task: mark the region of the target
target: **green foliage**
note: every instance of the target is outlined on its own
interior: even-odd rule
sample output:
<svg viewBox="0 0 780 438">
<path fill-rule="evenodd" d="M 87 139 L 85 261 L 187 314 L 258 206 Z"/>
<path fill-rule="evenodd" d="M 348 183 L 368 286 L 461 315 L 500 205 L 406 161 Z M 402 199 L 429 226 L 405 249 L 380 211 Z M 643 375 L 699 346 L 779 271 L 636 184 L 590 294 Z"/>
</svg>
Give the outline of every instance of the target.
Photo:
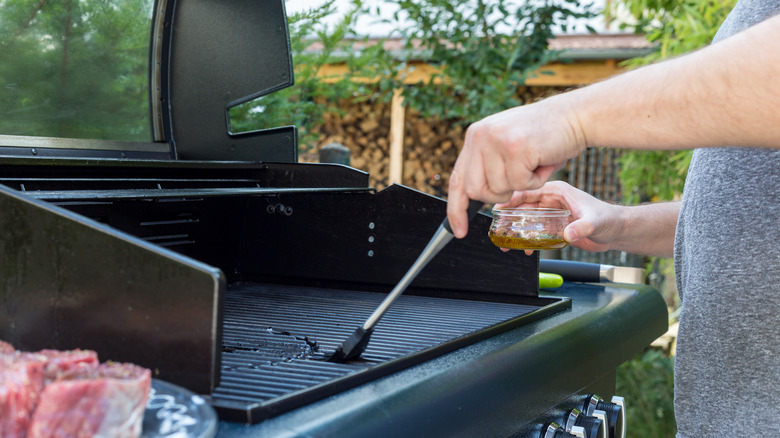
<svg viewBox="0 0 780 438">
<path fill-rule="evenodd" d="M 635 31 L 646 33 L 649 40 L 658 43 L 658 51 L 641 58 L 629 60 L 627 64 L 634 66 L 642 65 L 675 56 L 695 50 L 709 44 L 712 40 L 720 25 L 736 3 L 736 0 L 684 0 L 680 1 L 664 0 L 620 0 L 614 4 L 622 4 L 632 16 L 638 21 L 633 25 L 622 24 L 622 28 L 630 28 Z"/>
<path fill-rule="evenodd" d="M 355 37 L 353 30 L 356 18 L 363 9 L 360 0 L 353 0 L 351 8 L 338 23 L 329 27 L 324 20 L 336 12 L 334 4 L 336 0 L 327 0 L 321 5 L 313 7 L 305 11 L 288 16 L 292 56 L 295 70 L 295 82 L 293 86 L 230 109 L 231 132 L 244 132 L 286 125 L 295 125 L 299 127 L 299 138 L 302 145 L 309 144 L 312 135 L 304 128 L 320 123 L 327 112 L 338 112 L 338 101 L 358 93 L 362 85 L 349 79 L 351 75 L 335 77 L 321 77 L 318 72 L 325 65 L 332 62 L 345 61 L 350 65 L 355 63 L 354 59 L 363 55 L 350 49 Z M 314 42 L 321 46 L 316 50 L 307 50 Z"/>
<path fill-rule="evenodd" d="M 631 438 L 646 438 L 673 437 L 676 432 L 676 423 L 674 418 L 673 401 L 673 378 L 674 358 L 665 356 L 660 350 L 650 349 L 627 361 L 617 369 L 616 383 L 616 393 L 624 397 L 627 402 L 627 422 Z"/>
<path fill-rule="evenodd" d="M 574 18 L 586 18 L 594 15 L 591 5 L 583 5 L 575 0 L 550 0 L 542 2 L 512 2 L 504 0 L 474 0 L 465 2 L 460 0 L 402 0 L 397 2 L 400 8 L 394 19 L 394 24 L 407 43 L 407 56 L 419 55 L 420 49 L 427 51 L 427 62 L 440 68 L 440 73 L 432 76 L 430 86 L 409 87 L 404 92 L 410 106 L 420 110 L 423 115 L 472 122 L 494 113 L 522 104 L 517 97 L 517 90 L 528 77 L 555 57 L 556 53 L 548 49 L 548 39 L 552 37 L 555 25 L 565 28 L 567 20 Z"/>
<path fill-rule="evenodd" d="M 648 202 L 655 202 L 672 200 L 681 193 L 684 183 L 691 157 L 691 151 L 626 151 L 621 155 L 619 177 L 622 187 L 625 202 L 632 204 Z"/>
<path fill-rule="evenodd" d="M 69 1 L 16 0 L 0 2 L 0 82 L 0 132 L 6 134 L 150 141 L 147 77 L 148 73 L 149 29 L 152 2 L 144 0 L 75 0 Z"/>
<path fill-rule="evenodd" d="M 636 20 L 635 24 L 621 26 L 646 34 L 650 41 L 658 44 L 658 50 L 644 57 L 629 60 L 625 64 L 631 67 L 637 67 L 692 51 L 702 47 L 710 43 L 720 25 L 735 4 L 737 0 L 618 0 L 612 3 L 613 8 L 624 7 Z M 622 154 L 620 179 L 625 191 L 625 201 L 631 203 L 642 201 L 664 201 L 673 199 L 682 192 L 692 151 L 626 151 Z"/>
</svg>

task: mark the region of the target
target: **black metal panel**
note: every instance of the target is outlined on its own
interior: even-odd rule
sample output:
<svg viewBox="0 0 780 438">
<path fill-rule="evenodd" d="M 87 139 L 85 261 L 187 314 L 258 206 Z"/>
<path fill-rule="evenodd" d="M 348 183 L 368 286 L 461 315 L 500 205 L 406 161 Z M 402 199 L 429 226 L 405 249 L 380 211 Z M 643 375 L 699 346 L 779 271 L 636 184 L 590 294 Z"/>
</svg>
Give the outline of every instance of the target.
<svg viewBox="0 0 780 438">
<path fill-rule="evenodd" d="M 341 287 L 388 292 L 420 253 L 444 217 L 444 201 L 401 186 L 393 186 L 379 193 L 361 189 L 254 189 L 226 188 L 222 190 L 193 189 L 179 190 L 168 188 L 196 184 L 198 180 L 142 179 L 120 181 L 93 179 L 86 181 L 28 179 L 18 182 L 27 187 L 30 195 L 44 199 L 159 246 L 171 249 L 220 269 L 232 279 L 301 284 L 329 284 Z M 470 235 L 466 239 L 453 241 L 425 268 L 409 289 L 439 289 L 451 294 L 455 291 L 470 291 L 537 296 L 537 256 L 527 256 L 519 252 L 503 253 L 488 240 L 486 234 L 490 220 L 487 216 L 479 216 L 472 222 Z M 135 190 L 34 190 L 64 188 L 87 183 L 95 187 L 131 184 Z M 231 181 L 206 181 L 200 183 L 227 184 Z"/>
<path fill-rule="evenodd" d="M 165 159 L 170 157 L 170 153 L 164 152 L 130 151 L 114 150 L 84 149 L 73 149 L 53 148 L 37 147 L 33 148 L 27 147 L 0 147 L 0 155 L 4 156 L 37 157 L 87 157 L 91 158 L 138 159 Z"/>
<path fill-rule="evenodd" d="M 225 286 L 224 278 L 217 269 L 148 244 L 138 239 L 52 205 L 27 198 L 0 186 L 0 289 L 0 338 L 23 350 L 84 348 L 96 350 L 102 360 L 130 361 L 152 369 L 157 377 L 206 393 L 216 384 L 221 334 L 221 301 Z"/>
<path fill-rule="evenodd" d="M 182 189 L 251 188 L 306 188 L 314 191 L 321 188 L 339 188 L 368 189 L 368 174 L 347 166 L 327 164 L 176 161 L 146 160 L 76 159 L 0 157 L 0 183 L 19 190 L 34 191 L 69 191 Z M 155 195 L 148 192 L 138 194 Z"/>
<path fill-rule="evenodd" d="M 246 225 L 238 268 L 244 279 L 266 281 L 331 281 L 344 288 L 349 281 L 357 288 L 367 288 L 387 292 L 398 282 L 420 253 L 445 217 L 446 201 L 402 186 L 394 185 L 378 193 L 281 193 L 275 197 L 254 198 L 248 207 Z M 432 288 L 450 291 L 461 290 L 536 296 L 538 292 L 538 253 L 528 257 L 520 251 L 505 253 L 494 246 L 486 236 L 491 218 L 479 214 L 471 223 L 467 238 L 450 242 L 419 275 L 409 288 Z"/>
<path fill-rule="evenodd" d="M 167 18 L 163 28 L 164 51 L 160 66 L 162 70 L 163 122 L 166 126 L 167 140 L 173 143 L 176 157 L 182 159 L 215 160 L 241 160 L 297 162 L 296 127 L 286 127 L 237 135 L 229 134 L 228 108 L 292 85 L 293 73 L 284 1 L 235 0 L 227 2 L 204 0 L 170 0 L 167 6 Z"/>
</svg>

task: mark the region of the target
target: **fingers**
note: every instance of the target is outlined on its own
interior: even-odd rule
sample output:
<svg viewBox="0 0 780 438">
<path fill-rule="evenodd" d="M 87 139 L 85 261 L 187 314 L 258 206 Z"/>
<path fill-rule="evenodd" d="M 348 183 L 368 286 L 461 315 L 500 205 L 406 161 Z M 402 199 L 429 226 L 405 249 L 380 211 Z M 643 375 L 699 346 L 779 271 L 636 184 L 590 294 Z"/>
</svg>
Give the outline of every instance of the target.
<svg viewBox="0 0 780 438">
<path fill-rule="evenodd" d="M 529 143 L 528 139 L 522 136 L 514 136 L 507 132 L 512 125 L 507 126 L 506 114 L 501 113 L 487 118 L 473 124 L 467 129 L 463 148 L 456 162 L 456 169 L 461 180 L 463 191 L 469 198 L 489 203 L 505 202 L 515 190 L 539 188 L 556 169 L 557 165 L 539 165 L 541 158 Z"/>
<path fill-rule="evenodd" d="M 568 186 L 564 183 L 555 181 L 544 184 L 540 189 L 518 191 L 513 193 L 509 201 L 503 204 L 496 204 L 500 207 L 531 207 L 554 208 L 560 208 L 569 209 L 570 201 L 566 195 L 561 190 L 561 185 Z"/>
<path fill-rule="evenodd" d="M 449 193 L 447 205 L 447 217 L 455 237 L 459 239 L 465 237 L 468 231 L 468 222 L 467 211 L 469 199 L 465 192 L 462 179 L 460 175 L 457 162 L 450 179 L 449 188 Z"/>
<path fill-rule="evenodd" d="M 519 107 L 493 115 L 473 124 L 467 129 L 463 146 L 450 178 L 447 214 L 455 236 L 462 239 L 467 233 L 467 218 L 466 211 L 469 199 L 490 203 L 502 203 L 508 201 L 516 190 L 539 189 L 568 158 L 578 153 L 577 145 L 566 135 L 559 111 L 551 109 L 546 106 L 536 106 L 537 112 Z"/>
</svg>

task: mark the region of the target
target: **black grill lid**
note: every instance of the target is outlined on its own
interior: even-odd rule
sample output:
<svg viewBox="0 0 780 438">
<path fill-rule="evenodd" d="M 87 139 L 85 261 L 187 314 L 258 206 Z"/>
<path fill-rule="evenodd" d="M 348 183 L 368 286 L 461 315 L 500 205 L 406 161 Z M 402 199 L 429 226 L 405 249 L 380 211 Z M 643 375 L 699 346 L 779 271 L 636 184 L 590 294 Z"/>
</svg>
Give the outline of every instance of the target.
<svg viewBox="0 0 780 438">
<path fill-rule="evenodd" d="M 235 106 L 270 94 L 293 84 L 293 69 L 285 8 L 282 0 L 259 1 L 243 0 L 220 2 L 205 0 L 155 0 L 149 26 L 150 44 L 148 64 L 148 81 L 151 134 L 149 140 L 109 140 L 101 138 L 59 138 L 45 132 L 24 133 L 0 132 L 0 154 L 5 156 L 108 159 L 129 159 L 278 162 L 292 163 L 297 161 L 297 131 L 293 125 L 240 133 L 231 132 L 229 110 Z M 79 113 L 78 103 L 65 100 L 58 111 L 65 113 Z M 116 59 L 105 60 L 95 53 L 94 59 L 87 57 L 86 61 L 95 63 L 97 68 L 105 63 L 116 63 Z M 36 108 L 25 108 L 33 118 L 46 118 L 48 113 L 35 114 Z M 105 99 L 118 105 L 125 104 L 118 95 Z M 49 85 L 57 82 L 58 76 L 52 75 L 43 79 Z M 65 124 L 79 125 L 68 119 Z M 96 83 L 94 88 L 99 88 L 104 84 Z M 111 134 L 99 133 L 97 137 Z"/>
<path fill-rule="evenodd" d="M 242 0 L 223 2 L 200 0 L 158 1 L 154 15 L 150 94 L 154 125 L 161 123 L 163 139 L 171 143 L 175 158 L 205 160 L 297 162 L 296 128 L 291 126 L 238 134 L 230 134 L 228 108 L 293 85 L 293 71 L 286 15 L 283 0 L 265 1 Z"/>
</svg>

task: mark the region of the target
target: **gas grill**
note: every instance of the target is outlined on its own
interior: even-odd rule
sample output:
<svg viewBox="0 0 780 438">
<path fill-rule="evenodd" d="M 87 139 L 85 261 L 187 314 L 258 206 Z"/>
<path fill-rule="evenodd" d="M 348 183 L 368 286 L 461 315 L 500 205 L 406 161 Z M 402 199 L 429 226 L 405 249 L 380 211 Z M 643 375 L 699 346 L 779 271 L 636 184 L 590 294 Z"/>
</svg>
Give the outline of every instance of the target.
<svg viewBox="0 0 780 438">
<path fill-rule="evenodd" d="M 297 163 L 296 129 L 284 127 L 239 134 L 231 133 L 225 108 L 291 86 L 293 78 L 283 1 L 213 3 L 199 0 L 157 1 L 152 26 L 150 93 L 155 142 L 139 143 L 0 135 L 0 279 L 0 338 L 23 350 L 89 348 L 105 359 L 133 362 L 151 368 L 155 378 L 183 386 L 204 396 L 220 415 L 219 436 L 600 436 L 622 436 L 614 420 L 626 411 L 614 396 L 615 369 L 666 330 L 666 308 L 658 292 L 644 285 L 568 282 L 553 292 L 538 289 L 539 256 L 499 252 L 486 237 L 490 217 L 481 213 L 471 222 L 468 237 L 451 242 L 422 272 L 380 322 L 362 358 L 340 364 L 324 360 L 369 315 L 417 257 L 445 215 L 445 201 L 397 184 L 380 191 L 369 188 L 367 174 L 343 165 Z M 595 421 L 596 426 L 566 427 L 566 421 L 581 411 L 579 422 Z"/>
</svg>

